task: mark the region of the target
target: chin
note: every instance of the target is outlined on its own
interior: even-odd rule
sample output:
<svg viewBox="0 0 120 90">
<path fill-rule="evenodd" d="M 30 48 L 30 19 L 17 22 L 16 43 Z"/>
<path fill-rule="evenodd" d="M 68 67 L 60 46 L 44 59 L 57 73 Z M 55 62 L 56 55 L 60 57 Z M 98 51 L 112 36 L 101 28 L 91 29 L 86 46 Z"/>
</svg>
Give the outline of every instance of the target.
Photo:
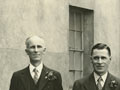
<svg viewBox="0 0 120 90">
<path fill-rule="evenodd" d="M 101 75 L 105 74 L 105 72 L 103 71 L 97 71 L 97 73 Z"/>
</svg>

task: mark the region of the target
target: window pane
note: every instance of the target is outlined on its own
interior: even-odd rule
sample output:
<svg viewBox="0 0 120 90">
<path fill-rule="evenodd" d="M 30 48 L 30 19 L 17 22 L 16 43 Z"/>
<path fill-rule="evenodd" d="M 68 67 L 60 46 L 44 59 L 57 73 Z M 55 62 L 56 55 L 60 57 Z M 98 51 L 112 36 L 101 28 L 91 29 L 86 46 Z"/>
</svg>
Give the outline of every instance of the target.
<svg viewBox="0 0 120 90">
<path fill-rule="evenodd" d="M 70 78 L 69 82 L 70 80 L 69 84 L 70 82 L 69 88 L 72 88 L 73 84 L 75 80 L 75 72 L 74 71 L 70 72 L 69 71 Z"/>
<path fill-rule="evenodd" d="M 75 32 L 73 31 L 69 31 L 69 45 L 70 49 L 74 49 L 75 47 Z"/>
<path fill-rule="evenodd" d="M 76 30 L 81 31 L 81 13 L 76 13 Z"/>
<path fill-rule="evenodd" d="M 75 46 L 77 50 L 81 50 L 82 48 L 82 32 L 76 32 L 76 44 L 75 45 L 77 46 Z"/>
<path fill-rule="evenodd" d="M 74 30 L 75 25 L 74 18 L 74 13 L 72 12 L 70 13 L 69 22 L 70 20 L 69 28 L 73 30 Z"/>
<path fill-rule="evenodd" d="M 69 53 L 69 66 L 70 70 L 74 70 L 74 53 L 75 52 L 71 51 Z"/>
<path fill-rule="evenodd" d="M 75 71 L 75 80 L 77 80 L 81 78 L 82 76 L 82 72 L 80 71 Z"/>
<path fill-rule="evenodd" d="M 75 70 L 81 70 L 82 68 L 81 69 L 82 61 L 82 56 L 81 52 L 75 52 Z"/>
<path fill-rule="evenodd" d="M 89 50 L 91 46 L 92 44 L 93 46 L 93 40 L 94 42 L 93 35 L 93 24 L 94 22 L 93 17 L 94 19 L 93 15 L 93 11 L 89 10 L 91 11 L 81 8 L 79 9 L 78 7 L 70 6 L 69 11 L 69 48 L 70 46 L 69 51 L 69 64 L 70 72 L 69 70 L 70 74 L 69 72 L 70 77 L 70 81 L 69 84 L 70 82 L 69 90 L 72 90 L 72 86 L 74 81 L 78 79 L 83 77 L 83 75 L 87 75 L 90 71 L 92 69 L 88 70 L 88 68 L 91 66 L 86 64 L 89 64 L 87 63 L 89 58 L 87 58 L 86 59 L 86 54 L 87 56 L 88 57 L 89 55 Z M 84 70 L 86 71 L 83 71 Z"/>
</svg>

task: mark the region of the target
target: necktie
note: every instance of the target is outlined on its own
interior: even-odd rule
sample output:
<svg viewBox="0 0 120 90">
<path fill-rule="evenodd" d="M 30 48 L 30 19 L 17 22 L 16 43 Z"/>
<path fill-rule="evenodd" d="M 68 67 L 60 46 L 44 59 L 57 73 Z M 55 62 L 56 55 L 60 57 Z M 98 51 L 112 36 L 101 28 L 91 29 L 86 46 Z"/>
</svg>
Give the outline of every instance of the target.
<svg viewBox="0 0 120 90">
<path fill-rule="evenodd" d="M 38 81 L 38 71 L 35 67 L 33 71 L 34 72 L 34 76 L 33 78 L 35 85 Z"/>
<path fill-rule="evenodd" d="M 102 90 L 102 85 L 101 84 L 102 78 L 101 75 L 97 81 L 99 82 L 97 84 L 98 90 Z"/>
</svg>

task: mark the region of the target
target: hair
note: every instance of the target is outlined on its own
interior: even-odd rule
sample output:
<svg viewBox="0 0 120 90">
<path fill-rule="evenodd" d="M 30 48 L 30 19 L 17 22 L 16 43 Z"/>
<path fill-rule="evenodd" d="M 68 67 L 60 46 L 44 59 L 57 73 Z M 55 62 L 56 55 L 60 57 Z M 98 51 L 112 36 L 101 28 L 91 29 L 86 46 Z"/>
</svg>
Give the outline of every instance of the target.
<svg viewBox="0 0 120 90">
<path fill-rule="evenodd" d="M 28 37 L 25 42 L 26 48 L 28 44 L 28 42 L 31 37 Z"/>
<path fill-rule="evenodd" d="M 91 53 L 92 56 L 94 49 L 100 49 L 98 50 L 105 49 L 108 51 L 109 56 L 111 56 L 111 52 L 110 47 L 103 43 L 99 43 L 95 44 L 92 48 Z"/>
<path fill-rule="evenodd" d="M 27 48 L 29 44 L 29 40 L 34 37 L 36 37 L 40 38 L 43 42 L 45 45 L 43 38 L 39 36 L 31 36 L 27 38 L 25 42 L 26 48 Z"/>
</svg>

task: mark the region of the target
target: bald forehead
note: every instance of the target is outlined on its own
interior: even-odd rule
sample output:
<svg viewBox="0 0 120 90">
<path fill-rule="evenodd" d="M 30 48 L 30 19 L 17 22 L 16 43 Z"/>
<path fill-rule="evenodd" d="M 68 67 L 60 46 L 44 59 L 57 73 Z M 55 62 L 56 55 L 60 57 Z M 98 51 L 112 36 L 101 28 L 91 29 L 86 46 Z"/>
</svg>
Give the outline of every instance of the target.
<svg viewBox="0 0 120 90">
<path fill-rule="evenodd" d="M 34 45 L 38 44 L 36 45 L 40 45 L 44 47 L 45 47 L 45 43 L 43 39 L 41 37 L 37 36 L 31 36 L 33 37 L 28 37 L 26 40 L 25 45 L 26 43 L 26 47 L 27 47 L 32 44 Z"/>
</svg>

